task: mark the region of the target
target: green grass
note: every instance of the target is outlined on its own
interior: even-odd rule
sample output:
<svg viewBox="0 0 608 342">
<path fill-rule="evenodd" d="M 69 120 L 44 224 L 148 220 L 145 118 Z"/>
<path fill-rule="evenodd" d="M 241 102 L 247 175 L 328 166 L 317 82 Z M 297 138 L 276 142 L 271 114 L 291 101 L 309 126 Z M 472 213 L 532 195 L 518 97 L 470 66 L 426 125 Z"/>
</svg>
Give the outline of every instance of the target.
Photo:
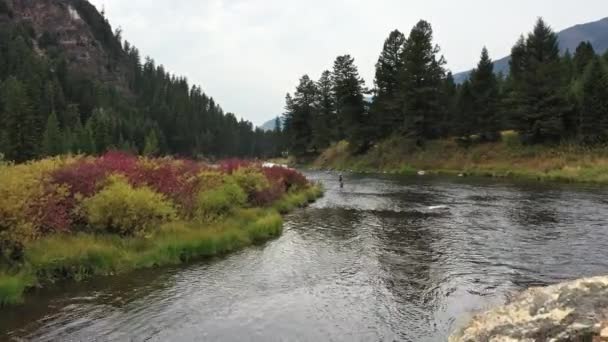
<svg viewBox="0 0 608 342">
<path fill-rule="evenodd" d="M 182 222 L 174 222 L 165 224 L 152 235 L 146 238 L 123 238 L 116 235 L 95 235 L 91 234 L 57 235 L 41 239 L 26 246 L 24 263 L 16 270 L 0 269 L 0 307 L 20 303 L 28 289 L 35 287 L 43 287 L 61 280 L 71 279 L 79 281 L 95 276 L 112 275 L 138 269 L 178 264 L 193 260 L 226 254 L 250 245 L 260 243 L 279 236 L 282 232 L 282 219 L 281 214 L 305 205 L 323 194 L 320 186 L 313 186 L 307 189 L 288 193 L 271 208 L 259 208 L 237 209 L 221 220 L 210 223 Z"/>
<path fill-rule="evenodd" d="M 589 147 L 566 143 L 555 146 L 523 146 L 514 132 L 504 132 L 502 142 L 479 144 L 467 148 L 458 145 L 454 140 L 448 139 L 428 142 L 422 149 L 404 140 L 396 137 L 383 141 L 372 148 L 368 153 L 361 155 L 350 155 L 347 142 L 341 142 L 329 148 L 313 163 L 312 168 L 323 169 L 351 170 L 358 172 L 384 172 L 400 174 L 414 174 L 419 170 L 441 174 L 460 174 L 493 177 L 513 177 L 547 181 L 585 182 L 608 184 L 608 146 Z"/>
<path fill-rule="evenodd" d="M 274 204 L 273 207 L 275 210 L 282 214 L 288 213 L 296 208 L 303 206 L 313 201 L 322 195 L 323 191 L 320 185 L 316 185 L 305 190 L 299 191 L 294 191 L 290 192 L 281 199 Z"/>
<path fill-rule="evenodd" d="M 12 276 L 0 274 L 0 307 L 7 305 L 12 305 L 17 304 L 22 302 L 22 295 L 25 289 L 28 284 L 27 279 L 20 275 L 12 275 Z"/>
</svg>

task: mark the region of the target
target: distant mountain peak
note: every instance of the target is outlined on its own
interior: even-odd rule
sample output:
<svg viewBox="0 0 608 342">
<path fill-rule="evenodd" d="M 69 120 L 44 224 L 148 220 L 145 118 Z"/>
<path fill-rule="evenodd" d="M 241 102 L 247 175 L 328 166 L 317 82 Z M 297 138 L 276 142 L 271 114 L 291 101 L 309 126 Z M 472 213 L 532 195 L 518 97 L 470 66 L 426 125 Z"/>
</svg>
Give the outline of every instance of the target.
<svg viewBox="0 0 608 342">
<path fill-rule="evenodd" d="M 574 52 L 579 44 L 584 41 L 590 41 L 597 53 L 604 54 L 608 49 L 608 17 L 595 21 L 576 25 L 558 32 L 558 38 L 561 52 L 563 53 L 567 50 Z M 506 75 L 509 71 L 509 66 L 510 56 L 508 56 L 494 61 L 496 74 L 500 72 Z M 454 74 L 455 83 L 461 83 L 468 79 L 471 70 Z M 513 43 L 514 45 L 516 40 L 514 37 Z"/>
</svg>

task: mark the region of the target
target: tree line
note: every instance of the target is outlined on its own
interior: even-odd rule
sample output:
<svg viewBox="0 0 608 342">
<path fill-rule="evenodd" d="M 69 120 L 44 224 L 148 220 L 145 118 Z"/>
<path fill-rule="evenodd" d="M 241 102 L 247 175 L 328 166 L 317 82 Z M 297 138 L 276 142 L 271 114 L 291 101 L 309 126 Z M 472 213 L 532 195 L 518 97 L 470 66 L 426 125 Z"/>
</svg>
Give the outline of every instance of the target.
<svg viewBox="0 0 608 342">
<path fill-rule="evenodd" d="M 279 134 L 255 128 L 249 121 L 239 120 L 233 113 L 225 113 L 219 105 L 198 86 L 190 86 L 185 78 L 172 75 L 150 58 L 141 59 L 138 49 L 122 39 L 120 30 L 113 31 L 106 18 L 86 1 L 75 2 L 77 9 L 108 56 L 107 70 L 126 81 L 112 84 L 99 82 L 90 74 L 71 66 L 64 50 L 53 32 L 36 33 L 30 25 L 11 20 L 14 14 L 4 1 L 0 1 L 0 16 L 7 18 L 0 23 L 0 154 L 6 159 L 20 162 L 36 158 L 69 153 L 100 154 L 108 150 L 122 150 L 149 155 L 178 155 L 188 157 L 245 157 L 274 156 L 279 154 Z"/>
<path fill-rule="evenodd" d="M 538 19 L 533 31 L 521 37 L 512 48 L 509 74 L 505 75 L 494 73 L 494 65 L 485 47 L 482 51 L 479 62 L 466 81 L 457 85 L 452 75 L 445 67 L 446 62 L 438 45 L 434 44 L 432 26 L 423 19 L 413 27 L 408 37 L 396 29 L 386 39 L 377 63 L 373 90 L 367 90 L 351 55 L 338 56 L 331 71 L 324 71 L 317 81 L 304 74 L 294 92 L 286 96 L 286 111 L 284 115 L 284 143 L 293 154 L 301 155 L 317 153 L 335 141 L 348 140 L 354 153 L 363 153 L 377 142 L 395 135 L 421 146 L 429 140 L 455 136 L 462 145 L 498 141 L 503 130 L 515 130 L 524 144 L 555 144 L 566 140 L 584 144 L 603 144 L 608 142 L 608 53 L 602 57 L 595 52 L 591 43 L 583 41 L 575 51 L 560 55 L 557 35 L 542 19 Z"/>
</svg>

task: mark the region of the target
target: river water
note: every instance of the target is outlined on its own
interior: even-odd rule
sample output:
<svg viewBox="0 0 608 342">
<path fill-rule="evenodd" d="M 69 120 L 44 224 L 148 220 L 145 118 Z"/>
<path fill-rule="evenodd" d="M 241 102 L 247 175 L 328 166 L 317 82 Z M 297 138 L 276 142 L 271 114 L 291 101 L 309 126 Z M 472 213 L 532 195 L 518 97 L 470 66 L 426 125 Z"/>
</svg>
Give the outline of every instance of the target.
<svg viewBox="0 0 608 342">
<path fill-rule="evenodd" d="M 608 274 L 608 189 L 589 186 L 546 184 L 480 179 L 346 175 L 344 188 L 340 190 L 335 173 L 309 173 L 310 177 L 325 183 L 326 196 L 311 206 L 286 217 L 284 234 L 277 240 L 222 258 L 179 267 L 144 271 L 116 277 L 100 278 L 78 284 L 64 284 L 29 296 L 24 306 L 0 311 L 0 340 L 81 341 L 445 341 L 452 331 L 466 322 L 474 313 L 504 302 L 513 293 L 531 286 L 544 285 L 585 276 Z"/>
</svg>

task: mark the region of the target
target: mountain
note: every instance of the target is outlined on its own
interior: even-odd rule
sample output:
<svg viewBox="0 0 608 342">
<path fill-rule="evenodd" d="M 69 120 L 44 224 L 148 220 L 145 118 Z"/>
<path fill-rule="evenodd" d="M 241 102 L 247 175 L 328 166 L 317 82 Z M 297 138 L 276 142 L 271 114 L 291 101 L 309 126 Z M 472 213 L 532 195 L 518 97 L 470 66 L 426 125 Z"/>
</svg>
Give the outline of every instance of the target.
<svg viewBox="0 0 608 342">
<path fill-rule="evenodd" d="M 602 54 L 608 51 L 608 17 L 598 21 L 577 25 L 566 29 L 558 33 L 558 38 L 562 54 L 567 50 L 574 52 L 580 43 L 586 41 L 591 42 L 597 53 Z M 496 73 L 502 72 L 504 74 L 509 73 L 509 66 L 510 56 L 495 60 L 495 69 Z M 454 74 L 454 78 L 457 83 L 461 83 L 468 79 L 470 71 Z M 512 41 L 515 43 L 516 39 Z"/>
<path fill-rule="evenodd" d="M 272 119 L 266 122 L 260 126 L 258 127 L 265 131 L 273 131 L 275 130 L 276 122 L 276 118 L 274 119 Z"/>
</svg>

